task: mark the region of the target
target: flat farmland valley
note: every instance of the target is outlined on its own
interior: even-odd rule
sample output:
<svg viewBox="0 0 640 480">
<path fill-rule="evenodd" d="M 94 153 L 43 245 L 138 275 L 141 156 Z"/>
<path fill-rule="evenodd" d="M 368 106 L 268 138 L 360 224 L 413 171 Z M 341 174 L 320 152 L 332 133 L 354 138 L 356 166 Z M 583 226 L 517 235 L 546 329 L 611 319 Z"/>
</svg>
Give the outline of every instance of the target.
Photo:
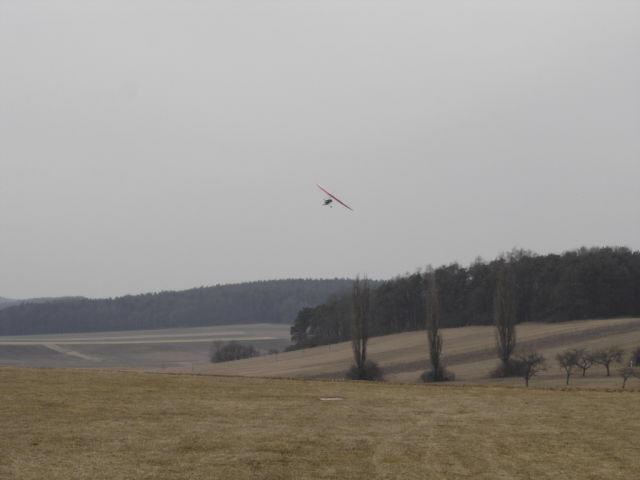
<svg viewBox="0 0 640 480">
<path fill-rule="evenodd" d="M 245 325 L 193 327 L 151 330 L 39 335 L 28 335 L 0 337 L 0 365 L 39 367 L 121 368 L 163 369 L 178 368 L 189 370 L 208 363 L 213 342 L 226 342 L 234 340 L 253 344 L 256 348 L 266 351 L 272 349 L 283 350 L 289 343 L 289 326 L 281 324 L 243 324 Z"/>
</svg>

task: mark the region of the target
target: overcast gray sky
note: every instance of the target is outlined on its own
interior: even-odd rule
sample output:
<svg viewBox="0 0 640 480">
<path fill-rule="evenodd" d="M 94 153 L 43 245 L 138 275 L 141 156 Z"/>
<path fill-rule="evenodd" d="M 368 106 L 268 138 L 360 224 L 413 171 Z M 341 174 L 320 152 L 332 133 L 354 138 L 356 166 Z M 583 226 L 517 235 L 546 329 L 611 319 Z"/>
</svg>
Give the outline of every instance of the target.
<svg viewBox="0 0 640 480">
<path fill-rule="evenodd" d="M 617 0 L 480 1 L 272 0 L 187 1 L 182 0 L 0 0 L 0 296 L 17 297 L 71 295 L 108 296 L 268 278 L 367 275 L 382 279 L 432 263 L 469 262 L 479 255 L 489 259 L 516 246 L 546 254 L 582 246 L 619 245 L 640 249 L 640 2 Z M 317 182 L 341 197 L 356 210 L 322 208 Z"/>
</svg>

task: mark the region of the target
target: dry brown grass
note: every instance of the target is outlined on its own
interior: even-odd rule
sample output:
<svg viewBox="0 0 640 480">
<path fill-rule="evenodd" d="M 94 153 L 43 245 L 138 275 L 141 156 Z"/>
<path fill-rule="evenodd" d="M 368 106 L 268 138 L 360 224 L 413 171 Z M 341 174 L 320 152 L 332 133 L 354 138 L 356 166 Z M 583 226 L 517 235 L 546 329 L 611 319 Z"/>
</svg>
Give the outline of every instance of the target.
<svg viewBox="0 0 640 480">
<path fill-rule="evenodd" d="M 640 427 L 639 392 L 567 391 L 501 387 L 378 384 L 178 375 L 108 371 L 0 368 L 0 477 L 4 479 L 318 479 L 326 478 L 347 479 L 623 479 L 636 478 L 640 468 L 636 434 Z M 343 401 L 321 402 L 319 397 L 343 396 Z"/>
<path fill-rule="evenodd" d="M 555 362 L 556 353 L 569 348 L 583 347 L 592 349 L 617 345 L 629 351 L 640 344 L 640 318 L 579 321 L 551 324 L 529 323 L 518 325 L 517 330 L 518 344 L 530 347 L 542 352 L 548 361 L 549 369 L 532 381 L 535 385 L 547 387 L 559 387 L 564 385 L 564 375 Z M 203 364 L 196 366 L 196 372 L 213 374 L 281 377 L 301 377 L 342 378 L 352 361 L 351 344 L 347 342 L 281 354 L 218 364 Z M 519 384 L 523 381 L 519 379 L 489 380 L 489 373 L 498 363 L 495 347 L 494 328 L 489 326 L 471 326 L 462 328 L 442 329 L 444 361 L 447 368 L 455 373 L 458 383 L 482 383 L 491 382 Z M 369 357 L 379 363 L 385 372 L 387 381 L 406 383 L 418 382 L 420 374 L 427 368 L 427 346 L 426 333 L 422 331 L 383 336 L 371 339 L 368 347 Z M 620 388 L 621 380 L 615 376 L 606 377 L 604 368 L 594 365 L 585 378 L 573 377 L 572 385 L 591 388 Z M 636 379 L 629 387 L 637 388 L 640 382 Z"/>
</svg>

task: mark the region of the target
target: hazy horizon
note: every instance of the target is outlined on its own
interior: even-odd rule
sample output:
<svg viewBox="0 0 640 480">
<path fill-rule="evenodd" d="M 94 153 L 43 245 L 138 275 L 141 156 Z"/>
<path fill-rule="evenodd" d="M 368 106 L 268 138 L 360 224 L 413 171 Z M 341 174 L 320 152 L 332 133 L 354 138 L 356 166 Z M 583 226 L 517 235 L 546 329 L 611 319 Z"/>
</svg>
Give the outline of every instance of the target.
<svg viewBox="0 0 640 480">
<path fill-rule="evenodd" d="M 456 2 L 382 1 L 217 1 L 208 3 L 139 0 L 135 2 L 0 0 L 0 297 L 15 298 L 70 296 L 106 297 L 267 279 L 352 277 L 359 274 L 382 280 L 432 264 L 469 263 L 478 256 L 491 259 L 516 247 L 542 254 L 595 246 L 640 246 L 640 3 L 629 1 Z M 335 193 L 355 209 L 325 208 L 316 182 Z"/>
</svg>

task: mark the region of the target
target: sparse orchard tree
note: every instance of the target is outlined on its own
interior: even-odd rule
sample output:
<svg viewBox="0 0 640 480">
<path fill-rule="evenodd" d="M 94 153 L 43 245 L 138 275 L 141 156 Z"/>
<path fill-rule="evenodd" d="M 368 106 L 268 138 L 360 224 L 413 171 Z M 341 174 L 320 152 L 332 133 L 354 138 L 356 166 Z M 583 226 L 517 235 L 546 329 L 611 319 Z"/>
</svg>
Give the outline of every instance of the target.
<svg viewBox="0 0 640 480">
<path fill-rule="evenodd" d="M 593 362 L 601 365 L 606 368 L 607 376 L 610 376 L 610 368 L 611 364 L 616 363 L 621 363 L 624 352 L 621 348 L 616 346 L 613 346 L 608 348 L 596 351 L 593 355 Z"/>
<path fill-rule="evenodd" d="M 516 310 L 514 277 L 509 264 L 505 264 L 496 272 L 496 279 L 493 310 L 494 314 L 494 321 L 496 329 L 496 342 L 498 355 L 501 361 L 501 366 L 492 374 L 497 377 L 513 375 L 517 373 L 510 361 L 516 345 Z"/>
<path fill-rule="evenodd" d="M 516 356 L 515 361 L 515 369 L 517 372 L 525 381 L 527 388 L 531 379 L 540 372 L 545 370 L 545 360 L 542 354 L 535 352 L 528 352 Z"/>
<path fill-rule="evenodd" d="M 593 361 L 592 354 L 584 348 L 576 349 L 577 355 L 576 363 L 578 367 L 582 370 L 582 376 L 585 377 L 586 375 L 586 371 L 593 365 Z"/>
<path fill-rule="evenodd" d="M 640 367 L 640 347 L 638 347 L 632 351 L 631 357 L 631 361 L 635 367 Z"/>
<path fill-rule="evenodd" d="M 578 361 L 580 353 L 576 350 L 568 350 L 563 352 L 556 355 L 556 359 L 560 367 L 565 371 L 566 377 L 566 385 L 569 385 L 570 378 L 573 372 L 574 368 L 578 366 Z"/>
<path fill-rule="evenodd" d="M 622 389 L 624 389 L 629 378 L 636 377 L 640 378 L 640 369 L 631 365 L 623 367 L 618 371 L 623 380 Z"/>
<path fill-rule="evenodd" d="M 441 357 L 443 344 L 441 335 L 439 331 L 440 314 L 439 305 L 438 291 L 435 272 L 429 266 L 425 274 L 426 296 L 426 314 L 425 323 L 427 332 L 429 356 L 432 370 L 424 372 L 421 377 L 424 382 L 436 382 L 452 380 L 454 376 L 444 368 Z"/>
<path fill-rule="evenodd" d="M 367 278 L 361 279 L 358 277 L 353 281 L 352 294 L 352 316 L 351 331 L 352 347 L 355 364 L 347 373 L 347 378 L 357 380 L 380 380 L 382 377 L 382 373 L 378 366 L 373 362 L 367 360 L 367 346 L 369 335 L 369 325 L 371 318 L 370 286 Z"/>
</svg>

